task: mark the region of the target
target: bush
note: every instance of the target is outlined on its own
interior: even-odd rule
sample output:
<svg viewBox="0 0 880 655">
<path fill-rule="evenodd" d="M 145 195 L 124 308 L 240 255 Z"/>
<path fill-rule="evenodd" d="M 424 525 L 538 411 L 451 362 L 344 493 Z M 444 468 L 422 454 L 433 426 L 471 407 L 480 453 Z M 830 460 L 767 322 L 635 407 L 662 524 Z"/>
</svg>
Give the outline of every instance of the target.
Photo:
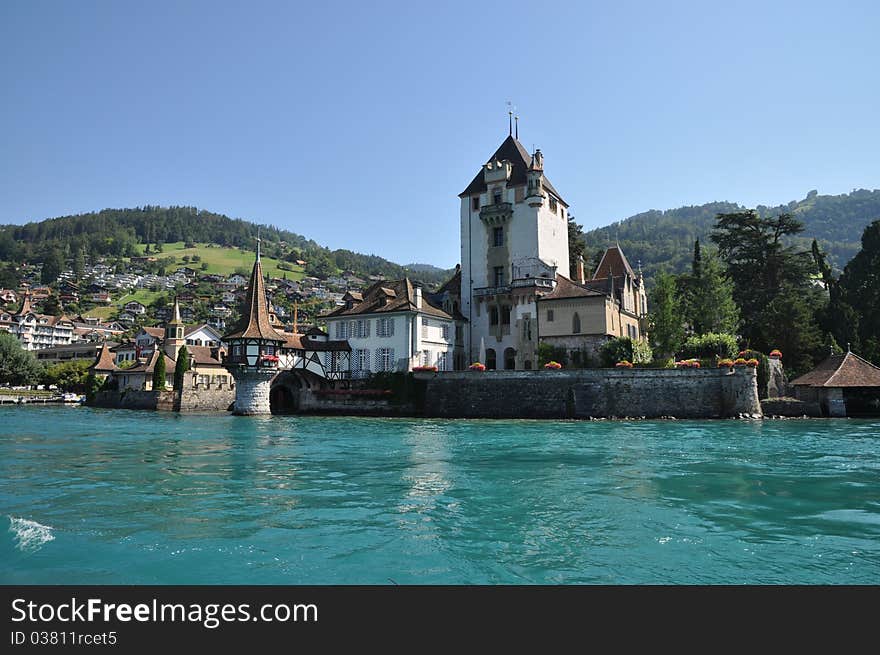
<svg viewBox="0 0 880 655">
<path fill-rule="evenodd" d="M 689 337 L 682 348 L 682 359 L 695 358 L 699 359 L 726 358 L 733 358 L 737 352 L 736 338 L 732 335 L 720 333 L 708 333 L 703 335 Z"/>
<path fill-rule="evenodd" d="M 764 399 L 768 397 L 769 378 L 770 377 L 769 364 L 769 357 L 757 350 L 747 349 L 739 352 L 739 357 L 748 360 L 757 360 L 757 380 L 758 394 L 760 399 Z"/>
<path fill-rule="evenodd" d="M 542 367 L 549 362 L 554 361 L 558 362 L 566 366 L 569 364 L 567 354 L 567 350 L 563 347 L 553 346 L 544 342 L 540 342 L 537 349 L 539 367 Z"/>
<path fill-rule="evenodd" d="M 608 368 L 616 366 L 616 362 L 627 361 L 635 363 L 645 363 L 651 361 L 652 357 L 652 353 L 650 347 L 647 342 L 639 340 L 634 340 L 629 337 L 617 337 L 603 343 L 599 350 L 602 366 Z"/>
</svg>

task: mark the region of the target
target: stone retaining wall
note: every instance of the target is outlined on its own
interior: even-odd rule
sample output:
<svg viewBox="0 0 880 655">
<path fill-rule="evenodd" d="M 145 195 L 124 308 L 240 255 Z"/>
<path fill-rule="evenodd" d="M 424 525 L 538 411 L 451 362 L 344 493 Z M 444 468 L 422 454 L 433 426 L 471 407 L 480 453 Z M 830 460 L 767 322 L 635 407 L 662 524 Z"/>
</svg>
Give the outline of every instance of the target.
<svg viewBox="0 0 880 655">
<path fill-rule="evenodd" d="M 415 373 L 416 380 L 425 380 L 427 386 L 424 412 L 427 416 L 457 418 L 556 418 L 635 417 L 717 418 L 761 414 L 754 368 L 731 369 L 608 369 Z"/>
<path fill-rule="evenodd" d="M 761 401 L 763 412 L 766 416 L 801 417 L 805 416 L 812 417 L 820 417 L 822 414 L 818 402 L 808 402 L 792 398 L 770 398 Z"/>
<path fill-rule="evenodd" d="M 181 395 L 174 391 L 145 391 L 141 390 L 105 391 L 98 392 L 93 401 L 88 405 L 106 408 L 189 412 L 208 411 L 226 411 L 234 401 L 234 390 L 229 387 L 222 388 L 186 388 Z"/>
</svg>

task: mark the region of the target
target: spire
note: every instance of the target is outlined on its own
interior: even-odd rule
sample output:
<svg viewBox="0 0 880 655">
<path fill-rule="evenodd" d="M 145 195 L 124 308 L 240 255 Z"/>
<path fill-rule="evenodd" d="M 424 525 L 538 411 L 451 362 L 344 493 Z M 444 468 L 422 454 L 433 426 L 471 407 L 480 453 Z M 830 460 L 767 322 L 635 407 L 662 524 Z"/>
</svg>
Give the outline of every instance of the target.
<svg viewBox="0 0 880 655">
<path fill-rule="evenodd" d="M 19 311 L 19 315 L 24 315 L 32 311 L 31 304 L 31 299 L 30 292 L 26 291 L 23 295 L 22 299 L 22 303 L 21 307 Z"/>
<path fill-rule="evenodd" d="M 183 324 L 181 317 L 179 302 L 178 298 L 176 295 L 173 304 L 172 316 L 169 324 Z"/>
<path fill-rule="evenodd" d="M 257 237 L 256 240 L 257 244 L 256 255 L 256 262 L 260 264 L 261 258 L 261 246 L 260 229 L 258 225 Z"/>
<path fill-rule="evenodd" d="M 515 137 L 518 141 L 518 115 L 516 115 L 514 116 L 515 126 Z"/>
<path fill-rule="evenodd" d="M 260 338 L 278 341 L 284 341 L 284 339 L 270 324 L 263 273 L 258 249 L 251 275 L 242 316 L 232 332 L 223 337 L 225 341 L 231 338 Z"/>
</svg>

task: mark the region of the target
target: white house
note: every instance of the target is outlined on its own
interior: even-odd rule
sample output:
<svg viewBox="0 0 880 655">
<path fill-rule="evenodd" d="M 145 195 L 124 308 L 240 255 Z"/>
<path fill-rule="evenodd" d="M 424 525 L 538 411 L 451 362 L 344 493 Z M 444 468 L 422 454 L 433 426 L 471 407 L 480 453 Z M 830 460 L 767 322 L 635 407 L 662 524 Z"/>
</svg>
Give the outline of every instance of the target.
<svg viewBox="0 0 880 655">
<path fill-rule="evenodd" d="M 207 324 L 199 325 L 187 327 L 185 331 L 185 339 L 187 345 L 204 346 L 219 347 L 221 344 L 222 334 L 213 327 Z"/>
<path fill-rule="evenodd" d="M 55 316 L 36 313 L 31 308 L 31 296 L 25 292 L 23 297 L 22 306 L 17 314 L 3 312 L 2 328 L 16 336 L 24 350 L 38 350 L 51 347 L 71 344 L 74 333 L 74 323 L 65 316 Z"/>
<path fill-rule="evenodd" d="M 147 310 L 146 306 L 141 303 L 137 301 L 130 301 L 125 304 L 123 308 L 125 311 L 137 316 L 140 316 L 145 314 Z"/>
<path fill-rule="evenodd" d="M 568 206 L 543 173 L 543 156 L 540 150 L 530 154 L 514 136 L 509 135 L 460 195 L 461 261 L 461 312 L 468 322 L 464 332 L 466 357 L 471 361 L 497 362 L 497 368 L 524 369 L 537 368 L 537 297 L 555 289 L 557 275 L 569 277 L 568 222 Z"/>
<path fill-rule="evenodd" d="M 330 339 L 347 340 L 351 347 L 351 377 L 365 377 L 372 372 L 391 371 L 408 371 L 417 366 L 435 366 L 440 370 L 452 370 L 455 332 L 454 317 L 424 297 L 420 288 L 413 286 L 409 279 L 376 282 L 363 293 L 347 292 L 343 297 L 344 305 L 325 315 Z"/>
</svg>

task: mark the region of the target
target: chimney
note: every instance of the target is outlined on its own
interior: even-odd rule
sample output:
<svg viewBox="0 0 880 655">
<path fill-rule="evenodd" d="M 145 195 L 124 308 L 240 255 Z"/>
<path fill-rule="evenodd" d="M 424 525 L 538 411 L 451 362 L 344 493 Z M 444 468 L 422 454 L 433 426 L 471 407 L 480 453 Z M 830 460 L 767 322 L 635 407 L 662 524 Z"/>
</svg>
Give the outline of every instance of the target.
<svg viewBox="0 0 880 655">
<path fill-rule="evenodd" d="M 584 261 L 582 255 L 578 257 L 576 268 L 576 282 L 581 285 L 585 284 L 585 280 Z"/>
<path fill-rule="evenodd" d="M 414 287 L 414 302 L 416 309 L 421 310 L 422 308 L 422 291 L 421 287 Z"/>
</svg>

